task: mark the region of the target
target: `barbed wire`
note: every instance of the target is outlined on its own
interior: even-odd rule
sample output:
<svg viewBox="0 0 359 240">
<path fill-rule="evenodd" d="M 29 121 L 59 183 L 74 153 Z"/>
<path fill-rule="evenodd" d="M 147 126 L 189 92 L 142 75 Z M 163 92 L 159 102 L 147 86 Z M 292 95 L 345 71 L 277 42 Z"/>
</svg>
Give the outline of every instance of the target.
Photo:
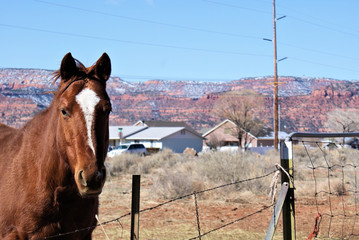
<svg viewBox="0 0 359 240">
<path fill-rule="evenodd" d="M 263 211 L 268 209 L 274 206 L 276 204 L 270 204 L 270 205 L 263 207 L 263 208 L 256 211 L 245 216 L 230 222 L 221 226 L 211 230 L 207 232 L 202 234 L 199 236 L 188 239 L 191 240 L 199 238 L 211 233 L 219 230 L 233 224 L 250 217 L 256 214 L 263 212 Z"/>
<path fill-rule="evenodd" d="M 254 215 L 260 213 L 269 208 L 273 206 L 276 203 L 273 203 L 247 215 L 233 221 L 227 223 L 209 231 L 202 234 L 200 230 L 199 217 L 199 212 L 196 195 L 201 194 L 222 188 L 252 181 L 262 179 L 274 174 L 277 170 L 276 170 L 266 173 L 262 175 L 242 180 L 234 181 L 221 185 L 199 191 L 198 191 L 174 198 L 151 207 L 145 208 L 139 211 L 141 213 L 154 210 L 159 208 L 163 206 L 177 201 L 194 196 L 195 202 L 195 207 L 197 222 L 197 228 L 199 235 L 189 239 L 201 239 L 201 237 L 209 234 L 216 231 L 238 222 Z M 65 233 L 61 233 L 51 236 L 36 239 L 36 240 L 57 239 L 74 234 L 76 234 L 80 232 L 92 230 L 99 226 L 103 226 L 107 225 L 111 223 L 118 222 L 121 226 L 123 230 L 122 225 L 120 221 L 121 219 L 131 215 L 131 211 L 127 213 L 122 215 L 116 218 L 103 222 L 97 224 L 97 225 L 79 229 Z"/>
</svg>

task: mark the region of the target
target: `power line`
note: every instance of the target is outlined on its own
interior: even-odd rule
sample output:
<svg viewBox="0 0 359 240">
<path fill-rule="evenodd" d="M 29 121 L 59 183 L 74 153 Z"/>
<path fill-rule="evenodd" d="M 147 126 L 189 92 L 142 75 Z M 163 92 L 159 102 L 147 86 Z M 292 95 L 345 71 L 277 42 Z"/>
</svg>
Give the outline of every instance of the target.
<svg viewBox="0 0 359 240">
<path fill-rule="evenodd" d="M 280 7 L 297 13 L 305 17 L 307 17 L 317 20 L 321 22 L 325 22 L 325 23 L 330 25 L 331 27 L 334 24 L 336 24 L 336 22 L 329 22 L 325 19 L 319 18 L 317 16 L 313 16 L 309 14 L 308 14 L 305 12 L 298 11 L 298 10 L 286 7 L 280 4 L 277 4 L 277 6 L 281 6 Z"/>
<path fill-rule="evenodd" d="M 271 15 L 271 12 L 269 11 L 264 11 L 256 9 L 244 7 L 238 6 L 239 5 L 229 4 L 225 3 L 211 0 L 203 0 L 201 1 L 206 2 L 218 5 L 234 8 L 243 9 L 243 10 L 255 12 L 267 14 Z"/>
<path fill-rule="evenodd" d="M 323 51 L 322 51 L 315 49 L 308 48 L 302 47 L 295 45 L 282 42 L 278 41 L 279 44 L 282 45 L 298 49 L 304 50 L 310 52 L 318 53 L 319 54 L 331 56 L 335 57 L 339 57 L 345 59 L 354 60 L 359 61 L 359 58 L 351 57 L 338 54 L 330 53 Z"/>
<path fill-rule="evenodd" d="M 310 21 L 295 17 L 289 15 L 288 17 L 293 19 L 297 21 L 312 25 L 318 27 L 326 29 L 334 32 L 343 34 L 348 36 L 355 37 L 357 38 L 358 36 L 357 34 L 345 32 L 345 31 L 340 30 L 330 27 L 326 26 L 322 24 L 315 23 Z"/>
<path fill-rule="evenodd" d="M 311 63 L 312 64 L 324 66 L 326 67 L 338 69 L 348 71 L 359 73 L 359 70 L 350 69 L 348 68 L 342 67 L 326 64 L 316 62 L 312 61 L 310 61 L 294 57 L 288 57 L 291 59 L 301 62 Z"/>
<path fill-rule="evenodd" d="M 157 47 L 203 52 L 221 54 L 225 54 L 260 57 L 272 57 L 269 55 L 260 54 L 231 51 L 189 47 L 166 44 L 155 43 L 136 41 L 97 36 L 75 33 L 71 33 L 24 26 L 6 24 L 0 23 L 0 26 L 31 31 L 35 31 L 40 32 L 75 37 L 124 43 L 129 44 Z M 91 10 L 62 4 L 54 3 L 43 0 L 33 0 L 33 1 L 54 6 L 86 12 L 98 14 L 110 17 L 115 17 L 135 21 L 177 28 L 194 31 L 204 32 L 224 35 L 232 37 L 241 37 L 262 40 L 262 38 L 251 36 L 227 32 L 215 31 L 214 30 L 197 28 L 180 25 L 149 20 L 108 13 L 95 10 Z M 348 59 L 357 61 L 358 58 L 341 55 L 298 46 L 291 44 L 280 42 L 281 45 L 285 45 L 294 48 L 305 50 L 309 52 Z M 252 11 L 267 14 L 268 12 L 250 8 L 241 7 L 236 5 L 224 3 L 212 0 L 201 0 L 204 2 L 230 7 L 243 9 L 248 11 Z M 337 31 L 336 29 L 328 27 L 324 25 L 313 23 L 309 21 L 298 18 L 292 17 L 293 19 L 335 31 Z M 358 71 L 351 69 L 328 65 L 320 63 L 311 62 L 310 63 L 353 72 L 358 72 Z M 304 60 L 293 57 L 289 57 L 292 59 L 303 62 L 310 62 L 305 60 Z M 349 35 L 343 31 L 338 32 Z"/>
<path fill-rule="evenodd" d="M 121 15 L 104 12 L 76 7 L 71 6 L 57 3 L 54 3 L 42 0 L 34 0 L 32 1 L 43 3 L 54 6 L 70 9 L 77 10 L 90 13 L 93 13 L 110 17 L 120 18 L 128 20 L 146 23 L 151 24 L 160 25 L 170 27 L 177 28 L 194 31 L 216 34 L 235 37 L 239 37 L 259 40 L 262 38 L 254 36 L 253 36 L 234 33 L 218 31 L 207 29 L 191 27 L 182 25 L 167 23 L 155 21 L 147 19 L 138 18 Z"/>
<path fill-rule="evenodd" d="M 271 58 L 271 55 L 266 55 L 250 53 L 236 52 L 221 50 L 204 49 L 187 47 L 178 46 L 152 43 L 124 40 L 112 38 L 101 37 L 82 34 L 74 33 L 70 33 L 51 30 L 36 28 L 23 26 L 6 24 L 0 23 L 0 26 L 10 28 L 23 30 L 40 32 L 60 35 L 74 37 L 84 38 L 97 40 L 101 40 L 115 42 L 120 42 L 129 44 L 140 45 L 155 47 L 178 49 L 193 51 L 213 53 L 220 54 L 226 54 L 246 56 L 261 57 L 266 57 Z M 301 62 L 305 62 L 318 65 L 354 72 L 359 72 L 359 71 L 351 69 L 319 63 L 305 60 L 294 57 L 288 57 Z"/>
<path fill-rule="evenodd" d="M 264 38 L 253 36 L 234 33 L 217 31 L 214 30 L 198 28 L 181 25 L 166 23 L 145 19 L 132 17 L 104 12 L 77 7 L 56 3 L 50 2 L 43 0 L 33 0 L 33 1 L 59 7 L 70 9 L 107 16 L 125 19 L 132 21 L 135 21 L 164 26 L 194 31 L 203 32 L 222 35 L 226 36 L 246 38 L 251 39 L 261 40 Z M 334 54 L 322 51 L 311 49 L 306 48 L 283 42 L 278 42 L 282 45 L 290 46 L 290 47 L 307 51 L 326 55 L 331 56 L 344 58 L 352 60 L 357 60 L 359 59 L 342 55 Z M 237 5 L 220 2 L 212 0 L 203 0 L 201 1 L 219 5 L 227 7 L 237 8 L 249 11 L 268 14 L 271 14 L 271 12 L 251 8 L 241 7 Z M 357 37 L 356 35 L 352 34 L 332 28 L 295 17 L 289 16 L 291 18 L 295 20 L 334 31 L 344 34 L 351 35 Z"/>
<path fill-rule="evenodd" d="M 327 25 L 320 24 L 303 19 L 296 17 L 288 15 L 287 16 L 289 17 L 297 21 L 298 21 L 309 24 L 314 26 L 323 28 L 329 30 L 339 33 L 354 37 L 358 37 L 357 34 L 351 33 L 346 32 L 341 30 L 335 29 L 336 28 L 325 26 Z M 262 13 L 266 14 L 270 14 L 272 13 L 268 11 L 264 11 L 256 9 L 243 7 L 233 4 L 229 4 L 212 0 L 203 0 L 201 1 L 206 2 L 214 4 L 232 8 L 236 8 L 254 12 Z M 325 21 L 324 20 L 317 18 L 316 19 L 323 21 Z M 315 18 L 315 17 L 310 16 L 310 17 Z"/>
<path fill-rule="evenodd" d="M 200 48 L 196 48 L 180 46 L 164 44 L 144 42 L 128 40 L 124 40 L 120 39 L 104 37 L 74 33 L 63 32 L 51 30 L 23 26 L 15 25 L 0 23 L 0 26 L 5 27 L 24 30 L 40 32 L 47 33 L 62 35 L 67 36 L 84 38 L 97 40 L 101 40 L 114 42 L 118 42 L 137 45 L 141 45 L 154 47 L 158 47 L 176 49 L 194 51 L 221 54 L 240 55 L 244 56 L 267 57 L 272 57 L 269 55 L 240 52 L 221 50 L 208 49 Z"/>
</svg>

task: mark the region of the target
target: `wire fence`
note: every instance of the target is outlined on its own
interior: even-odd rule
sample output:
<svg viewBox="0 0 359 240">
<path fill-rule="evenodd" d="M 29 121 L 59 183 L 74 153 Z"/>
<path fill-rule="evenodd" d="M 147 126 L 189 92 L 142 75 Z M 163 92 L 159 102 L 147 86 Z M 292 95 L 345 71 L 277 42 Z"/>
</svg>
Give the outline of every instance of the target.
<svg viewBox="0 0 359 240">
<path fill-rule="evenodd" d="M 190 238 L 182 238 L 191 240 L 194 239 L 200 239 L 205 236 L 234 224 L 270 209 L 276 203 L 269 203 L 267 206 L 262 204 L 262 208 L 260 208 L 246 215 L 225 223 L 205 232 L 201 232 L 200 215 L 199 204 L 197 199 L 199 195 L 216 190 L 227 187 L 266 178 L 269 178 L 274 175 L 277 170 L 275 170 L 262 175 L 251 178 L 241 180 L 232 182 L 214 187 L 191 193 L 171 199 L 150 207 L 142 209 L 138 212 L 142 213 L 149 212 L 158 209 L 167 205 L 175 202 L 193 197 L 194 201 L 195 209 L 194 215 L 196 216 L 196 224 L 194 227 L 199 234 Z M 79 229 L 70 232 L 62 233 L 55 235 L 42 238 L 43 239 L 61 239 L 65 237 L 71 237 L 71 235 L 76 234 L 80 232 L 92 230 L 97 227 L 101 227 L 102 228 L 107 225 L 113 223 L 118 223 L 121 228 L 123 233 L 123 226 L 121 220 L 131 215 L 131 211 L 127 213 L 107 221 L 100 222 L 95 226 Z M 117 239 L 123 239 L 120 235 Z"/>
<path fill-rule="evenodd" d="M 293 145 L 293 150 L 294 178 L 296 182 L 296 224 L 297 232 L 308 232 L 308 229 L 312 228 L 312 233 L 306 238 L 309 239 L 316 237 L 320 239 L 357 239 L 359 236 L 359 227 L 358 222 L 359 210 L 358 205 L 359 201 L 358 190 L 359 164 L 358 151 L 353 149 L 348 143 L 350 139 L 345 136 L 338 136 L 329 138 L 324 137 L 313 139 L 300 139 L 297 145 Z"/>
<path fill-rule="evenodd" d="M 178 239 L 202 239 L 207 237 L 212 238 L 217 231 L 224 229 L 234 224 L 240 224 L 235 227 L 245 225 L 244 219 L 250 219 L 264 212 L 268 218 L 272 215 L 271 208 L 275 206 L 276 201 L 260 204 L 240 216 L 229 218 L 210 228 L 203 223 L 206 218 L 201 210 L 202 201 L 200 199 L 202 195 L 216 190 L 264 179 L 268 182 L 272 179 L 271 185 L 276 187 L 279 183 L 275 179 L 280 170 L 283 177 L 287 179 L 295 193 L 293 206 L 295 214 L 294 221 L 294 238 L 310 240 L 314 238 L 323 239 L 359 239 L 359 185 L 359 159 L 358 150 L 349 149 L 345 137 L 339 135 L 331 138 L 314 136 L 309 136 L 309 140 L 303 137 L 298 140 L 291 139 L 292 144 L 289 151 L 292 155 L 293 165 L 289 167 L 293 171 L 288 171 L 288 167 L 283 165 L 281 155 L 281 165 L 276 164 L 277 169 L 254 177 L 228 183 L 199 191 L 192 192 L 139 210 L 142 219 L 143 213 L 152 213 L 156 210 L 162 212 L 168 212 L 167 205 L 184 201 L 188 204 L 193 200 L 193 212 L 189 212 L 195 220 L 191 222 L 193 230 L 190 235 L 186 234 Z M 124 229 L 124 220 L 131 216 L 131 211 L 104 222 L 98 221 L 99 225 L 47 237 L 42 239 L 61 239 L 83 231 L 88 231 L 98 227 L 103 228 L 112 223 L 121 228 L 121 234 L 115 239 L 123 239 Z M 277 234 L 283 230 L 283 239 L 294 239 L 286 237 L 286 231 L 289 226 L 285 224 L 284 215 L 282 226 L 277 228 Z M 265 232 L 266 228 L 260 230 Z M 285 210 L 283 206 L 283 215 Z M 265 224 L 268 226 L 269 221 Z"/>
</svg>

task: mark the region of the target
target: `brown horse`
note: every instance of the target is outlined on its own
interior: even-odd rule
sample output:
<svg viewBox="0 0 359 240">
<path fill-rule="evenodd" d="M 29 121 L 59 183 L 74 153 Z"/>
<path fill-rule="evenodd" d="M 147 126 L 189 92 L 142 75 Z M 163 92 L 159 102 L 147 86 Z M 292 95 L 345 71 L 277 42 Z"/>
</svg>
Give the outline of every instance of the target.
<svg viewBox="0 0 359 240">
<path fill-rule="evenodd" d="M 97 223 L 95 216 L 98 212 L 98 196 L 101 192 L 106 178 L 106 170 L 104 164 L 108 146 L 108 125 L 111 108 L 110 100 L 106 90 L 106 82 L 109 78 L 111 71 L 111 61 L 105 52 L 98 61 L 92 67 L 86 68 L 69 53 L 63 58 L 60 69 L 55 74 L 56 79 L 61 78 L 58 90 L 55 94 L 52 102 L 46 110 L 38 114 L 21 129 L 16 129 L 0 124 L 0 239 L 42 239 L 55 236 L 59 239 L 91 239 L 92 232 Z"/>
</svg>

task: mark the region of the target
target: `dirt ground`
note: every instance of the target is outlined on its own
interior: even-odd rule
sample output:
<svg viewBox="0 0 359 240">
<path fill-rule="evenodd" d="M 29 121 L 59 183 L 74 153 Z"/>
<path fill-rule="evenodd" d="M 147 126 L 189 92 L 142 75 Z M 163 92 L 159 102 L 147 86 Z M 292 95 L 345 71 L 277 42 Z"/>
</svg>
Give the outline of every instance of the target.
<svg viewBox="0 0 359 240">
<path fill-rule="evenodd" d="M 198 197 L 197 201 L 200 231 L 198 227 L 195 203 L 193 195 L 186 198 L 166 204 L 157 208 L 140 213 L 140 239 L 190 239 L 195 238 L 200 234 L 208 233 L 200 239 L 264 239 L 272 215 L 273 207 L 268 208 L 272 201 L 266 196 L 249 196 L 246 201 L 234 199 L 233 195 L 227 196 Z M 296 200 L 296 233 L 297 239 L 306 239 L 313 231 L 318 210 L 323 216 L 320 226 L 318 239 L 337 239 L 348 238 L 350 233 L 359 233 L 359 218 L 356 220 L 356 210 L 354 204 L 343 207 L 343 197 L 336 197 L 332 196 L 329 208 L 327 199 L 317 199 L 318 206 L 314 198 L 301 198 Z M 94 239 L 129 239 L 131 218 L 129 214 L 131 207 L 131 175 L 111 179 L 107 181 L 103 192 L 100 197 L 100 210 L 99 217 L 100 221 L 106 223 L 96 228 L 93 235 Z M 147 209 L 167 201 L 154 196 L 150 177 L 142 176 L 141 183 L 141 197 L 140 210 Z M 282 239 L 282 218 L 279 222 L 274 239 Z M 262 209 L 264 210 L 251 216 L 249 215 Z M 354 235 L 349 239 L 359 239 Z M 345 209 L 345 218 L 343 213 Z"/>
</svg>

